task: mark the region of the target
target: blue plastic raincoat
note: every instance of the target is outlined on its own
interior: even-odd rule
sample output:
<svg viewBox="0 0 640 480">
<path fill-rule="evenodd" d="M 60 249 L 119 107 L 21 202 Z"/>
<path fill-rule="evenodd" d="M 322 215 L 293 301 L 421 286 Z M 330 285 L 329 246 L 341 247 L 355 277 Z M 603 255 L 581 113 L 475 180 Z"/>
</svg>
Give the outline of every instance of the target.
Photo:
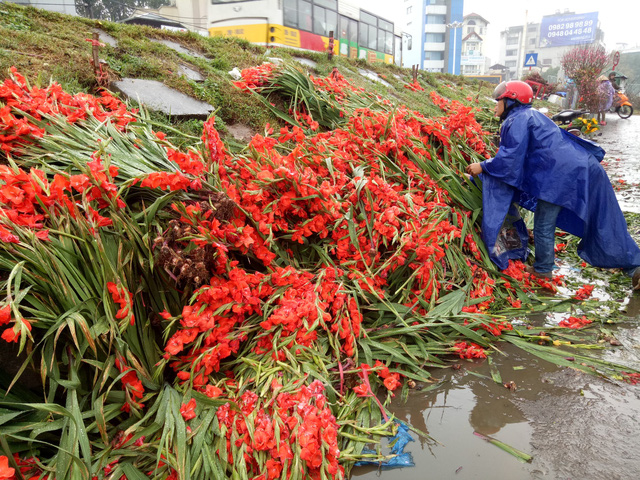
<svg viewBox="0 0 640 480">
<path fill-rule="evenodd" d="M 596 144 L 567 133 L 544 115 L 524 104 L 511 109 L 502 125 L 499 151 L 494 158 L 482 162 L 483 200 L 483 239 L 494 262 L 502 269 L 507 268 L 509 259 L 526 259 L 528 235 L 521 220 L 513 225 L 520 243 L 511 249 L 505 248 L 504 242 L 498 242 L 499 236 L 504 236 L 503 224 L 506 218 L 517 219 L 515 203 L 534 212 L 538 198 L 563 207 L 557 221 L 557 227 L 581 238 L 577 253 L 589 264 L 604 268 L 628 268 L 640 266 L 640 249 L 628 233 L 627 225 L 608 177 L 600 163 L 604 156 L 604 150 Z"/>
</svg>

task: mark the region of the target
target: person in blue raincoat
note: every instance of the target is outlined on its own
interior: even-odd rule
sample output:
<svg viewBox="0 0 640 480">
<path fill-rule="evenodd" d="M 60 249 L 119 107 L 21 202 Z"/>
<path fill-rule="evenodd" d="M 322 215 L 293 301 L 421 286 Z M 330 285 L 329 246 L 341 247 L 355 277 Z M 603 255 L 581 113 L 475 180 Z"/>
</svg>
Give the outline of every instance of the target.
<svg viewBox="0 0 640 480">
<path fill-rule="evenodd" d="M 529 85 L 520 81 L 510 81 L 499 84 L 493 93 L 497 103 L 495 112 L 503 121 L 500 134 L 500 147 L 495 157 L 482 162 L 468 165 L 466 173 L 482 178 L 483 198 L 483 211 L 482 236 L 493 261 L 502 269 L 507 268 L 509 259 L 526 259 L 527 233 L 515 207 L 519 205 L 534 211 L 534 234 L 535 260 L 533 266 L 527 266 L 528 272 L 541 277 L 551 277 L 555 259 L 555 231 L 556 227 L 579 237 L 578 254 L 591 265 L 604 268 L 620 268 L 631 277 L 634 290 L 640 289 L 640 249 L 628 232 L 627 225 L 609 178 L 600 163 L 604 156 L 604 150 L 596 144 L 568 133 L 543 114 L 531 108 L 533 93 Z M 513 228 L 517 233 L 515 239 L 520 248 L 504 248 L 504 242 L 498 241 L 504 233 L 505 220 L 514 219 Z"/>
</svg>

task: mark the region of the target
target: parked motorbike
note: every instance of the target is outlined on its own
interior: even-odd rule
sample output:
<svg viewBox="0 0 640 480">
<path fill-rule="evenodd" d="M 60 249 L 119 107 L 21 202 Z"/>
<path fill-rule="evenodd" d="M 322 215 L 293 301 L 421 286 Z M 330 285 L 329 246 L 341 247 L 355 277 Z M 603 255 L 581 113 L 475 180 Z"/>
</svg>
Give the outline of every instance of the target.
<svg viewBox="0 0 640 480">
<path fill-rule="evenodd" d="M 571 125 L 573 121 L 589 113 L 585 110 L 568 110 L 564 110 L 552 116 L 551 118 L 553 121 L 562 125 L 570 125 L 566 128 L 567 132 L 568 132 L 579 137 L 583 134 L 580 128 Z"/>
<path fill-rule="evenodd" d="M 621 118 L 626 119 L 630 117 L 633 113 L 633 107 L 628 98 L 622 91 L 617 91 L 612 106 L 610 110 L 613 113 L 617 113 Z"/>
</svg>

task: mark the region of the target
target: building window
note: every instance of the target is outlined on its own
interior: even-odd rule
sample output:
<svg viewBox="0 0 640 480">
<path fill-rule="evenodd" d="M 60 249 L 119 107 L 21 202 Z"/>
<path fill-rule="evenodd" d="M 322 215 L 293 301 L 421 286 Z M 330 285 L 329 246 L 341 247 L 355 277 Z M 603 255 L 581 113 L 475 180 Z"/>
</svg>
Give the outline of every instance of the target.
<svg viewBox="0 0 640 480">
<path fill-rule="evenodd" d="M 443 33 L 426 33 L 425 38 L 425 43 L 444 43 L 445 41 L 445 34 Z"/>
<path fill-rule="evenodd" d="M 436 15 L 429 14 L 426 18 L 426 24 L 442 24 L 442 25 L 446 24 L 446 16 L 444 15 Z"/>
<path fill-rule="evenodd" d="M 411 14 L 412 12 L 412 6 L 408 6 L 406 10 L 406 12 L 407 14 Z"/>
<path fill-rule="evenodd" d="M 516 67 L 517 63 L 517 61 L 513 60 L 509 60 L 511 61 L 506 61 L 505 64 L 506 67 Z"/>
<path fill-rule="evenodd" d="M 511 49 L 513 50 L 506 50 L 506 56 L 516 56 L 517 54 L 517 50 L 515 49 Z"/>
<path fill-rule="evenodd" d="M 506 44 L 509 45 L 514 45 L 518 44 L 519 41 L 519 37 L 508 37 L 507 40 Z"/>
<path fill-rule="evenodd" d="M 529 40 L 529 45 L 536 45 L 537 41 L 537 39 L 536 38 L 532 38 L 530 39 Z"/>
<path fill-rule="evenodd" d="M 444 60 L 444 52 L 442 51 L 426 51 L 425 54 L 425 60 Z"/>
<path fill-rule="evenodd" d="M 467 33 L 474 33 L 475 31 L 475 27 L 468 27 Z"/>
<path fill-rule="evenodd" d="M 543 65 L 551 65 L 552 63 L 552 59 L 543 59 L 542 62 Z"/>
<path fill-rule="evenodd" d="M 536 32 L 538 28 L 536 25 L 532 25 L 534 26 L 528 26 L 527 31 L 527 32 L 531 33 L 532 32 Z"/>
<path fill-rule="evenodd" d="M 466 23 L 469 25 L 476 25 L 476 22 L 474 20 L 470 20 Z"/>
</svg>

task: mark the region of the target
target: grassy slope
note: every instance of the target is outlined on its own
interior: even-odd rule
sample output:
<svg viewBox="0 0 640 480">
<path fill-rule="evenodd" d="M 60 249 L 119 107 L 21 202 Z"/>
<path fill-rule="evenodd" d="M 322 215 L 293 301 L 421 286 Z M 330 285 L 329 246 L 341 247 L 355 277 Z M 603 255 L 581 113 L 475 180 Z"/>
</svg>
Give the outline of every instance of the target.
<svg viewBox="0 0 640 480">
<path fill-rule="evenodd" d="M 241 40 L 203 37 L 196 34 L 184 34 L 137 26 L 73 17 L 3 2 L 0 6 L 0 79 L 6 78 L 12 65 L 33 83 L 44 85 L 51 79 L 61 84 L 70 94 L 80 91 L 95 92 L 96 84 L 91 63 L 91 45 L 86 40 L 97 27 L 113 36 L 118 42 L 117 47 L 106 46 L 101 49 L 100 57 L 107 62 L 113 78 L 129 77 L 159 80 L 172 87 L 215 106 L 220 129 L 224 134 L 226 125 L 242 123 L 260 132 L 267 122 L 277 126 L 280 122 L 255 99 L 236 89 L 228 72 L 235 67 L 241 69 L 257 65 L 273 56 L 286 60 L 294 56 L 303 56 L 317 62 L 316 75 L 327 76 L 335 65 L 355 84 L 428 115 L 437 114 L 438 110 L 431 102 L 427 93 L 432 89 L 449 99 L 463 99 L 468 96 L 478 97 L 481 105 L 491 109 L 489 98 L 493 87 L 450 75 L 420 72 L 419 79 L 426 92 L 414 92 L 402 87 L 411 80 L 411 71 L 391 65 L 373 64 L 340 58 L 330 61 L 322 54 L 283 49 L 269 51 Z M 182 55 L 163 45 L 153 42 L 148 39 L 170 39 L 205 55 L 207 60 Z M 187 62 L 203 74 L 205 82 L 198 84 L 176 74 L 180 61 Z M 363 67 L 384 76 L 393 89 L 367 79 L 356 73 Z M 183 130 L 199 135 L 201 123 L 192 121 L 178 126 Z M 154 115 L 161 122 L 171 121 Z"/>
</svg>

